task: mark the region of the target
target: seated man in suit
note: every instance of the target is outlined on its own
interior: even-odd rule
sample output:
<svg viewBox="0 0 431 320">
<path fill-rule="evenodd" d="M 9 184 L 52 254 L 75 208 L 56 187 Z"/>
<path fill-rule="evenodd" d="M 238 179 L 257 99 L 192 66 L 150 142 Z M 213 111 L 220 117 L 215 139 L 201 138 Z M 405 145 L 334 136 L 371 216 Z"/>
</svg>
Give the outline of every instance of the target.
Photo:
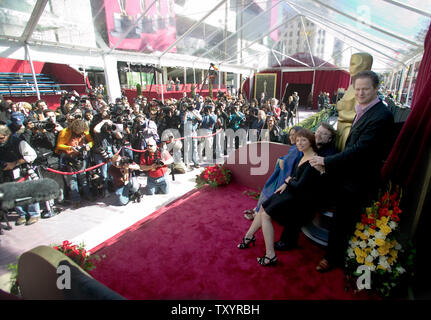
<svg viewBox="0 0 431 320">
<path fill-rule="evenodd" d="M 326 256 L 317 264 L 316 271 L 325 272 L 336 266 L 343 265 L 349 237 L 353 234 L 355 224 L 359 221 L 362 208 L 378 190 L 380 182 L 380 173 L 384 160 L 387 156 L 393 143 L 392 132 L 394 122 L 393 115 L 378 97 L 379 76 L 371 71 L 362 71 L 353 76 L 352 81 L 357 101 L 355 117 L 343 151 L 334 155 L 326 156 L 315 156 L 310 161 L 311 165 L 325 172 L 333 183 L 333 197 L 335 208 L 333 220 L 330 231 Z"/>
</svg>

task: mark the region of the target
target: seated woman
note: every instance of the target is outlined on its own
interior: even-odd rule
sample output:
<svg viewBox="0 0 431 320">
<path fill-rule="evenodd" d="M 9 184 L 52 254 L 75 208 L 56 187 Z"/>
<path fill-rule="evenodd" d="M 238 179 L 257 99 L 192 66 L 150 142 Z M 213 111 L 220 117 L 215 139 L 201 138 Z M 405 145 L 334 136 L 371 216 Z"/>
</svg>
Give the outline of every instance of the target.
<svg viewBox="0 0 431 320">
<path fill-rule="evenodd" d="M 254 246 L 256 240 L 254 235 L 261 227 L 263 233 L 265 244 L 266 252 L 264 256 L 258 259 L 258 263 L 263 266 L 275 266 L 277 262 L 277 258 L 274 248 L 274 229 L 272 223 L 272 219 L 289 229 L 289 245 L 293 248 L 297 246 L 297 242 L 301 226 L 309 217 L 309 212 L 312 212 L 313 201 L 310 201 L 310 195 L 315 194 L 316 188 L 319 184 L 320 172 L 310 165 L 309 160 L 317 154 L 316 150 L 314 134 L 308 129 L 300 129 L 296 134 L 296 147 L 303 155 L 297 165 L 295 173 L 285 179 L 284 184 L 278 188 L 272 196 L 262 203 L 262 205 L 253 222 L 242 241 L 238 246 L 239 249 L 246 249 L 252 242 Z"/>
<path fill-rule="evenodd" d="M 282 185 L 287 177 L 291 176 L 295 167 L 302 155 L 298 150 L 295 144 L 296 140 L 295 133 L 302 128 L 298 126 L 293 126 L 289 131 L 289 138 L 291 146 L 287 155 L 283 156 L 278 159 L 273 173 L 267 181 L 264 186 L 261 192 L 257 205 L 254 209 L 249 209 L 244 211 L 244 217 L 249 220 L 253 219 L 259 210 L 263 202 L 267 199 Z"/>
</svg>

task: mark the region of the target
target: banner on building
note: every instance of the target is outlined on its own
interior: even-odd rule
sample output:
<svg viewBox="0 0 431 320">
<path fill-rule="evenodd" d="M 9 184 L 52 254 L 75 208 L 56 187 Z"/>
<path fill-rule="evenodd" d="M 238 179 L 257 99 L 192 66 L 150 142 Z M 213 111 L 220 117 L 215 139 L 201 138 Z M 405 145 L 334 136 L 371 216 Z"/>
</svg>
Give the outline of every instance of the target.
<svg viewBox="0 0 431 320">
<path fill-rule="evenodd" d="M 153 4 L 154 0 L 104 0 L 109 46 L 112 48 L 132 50 L 150 53 L 155 51 L 164 52 L 176 39 L 176 23 L 174 7 L 174 0 L 158 0 Z M 169 52 L 176 52 L 176 48 L 172 47 Z M 146 12 L 145 16 L 141 15 Z M 121 42 L 118 41 L 123 38 Z"/>
</svg>

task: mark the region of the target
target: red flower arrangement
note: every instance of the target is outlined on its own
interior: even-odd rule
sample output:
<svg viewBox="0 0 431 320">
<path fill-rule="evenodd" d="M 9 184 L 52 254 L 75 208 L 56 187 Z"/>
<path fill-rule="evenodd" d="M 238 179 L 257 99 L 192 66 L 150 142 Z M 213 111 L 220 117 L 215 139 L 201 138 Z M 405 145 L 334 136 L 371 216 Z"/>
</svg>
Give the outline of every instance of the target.
<svg viewBox="0 0 431 320">
<path fill-rule="evenodd" d="M 367 208 L 366 213 L 363 213 L 361 217 L 361 223 L 366 226 L 372 229 L 376 229 L 376 222 L 383 217 L 387 217 L 387 221 L 393 221 L 398 223 L 400 220 L 399 215 L 402 211 L 399 206 L 400 205 L 401 195 L 402 194 L 400 189 L 397 185 L 391 195 L 390 191 L 387 191 L 381 196 L 380 201 L 375 201 L 371 208 Z"/>
<path fill-rule="evenodd" d="M 217 165 L 206 167 L 200 174 L 196 176 L 196 188 L 201 188 L 206 185 L 208 185 L 214 188 L 218 187 L 220 185 L 226 185 L 230 183 L 231 179 L 231 171 L 223 165 L 215 164 Z"/>
<path fill-rule="evenodd" d="M 349 242 L 349 246 L 346 257 L 346 263 L 347 279 L 353 282 L 349 285 L 354 286 L 353 281 L 362 274 L 357 268 L 365 266 L 370 270 L 372 278 L 370 288 L 384 297 L 388 297 L 402 293 L 407 288 L 406 286 L 414 273 L 414 264 L 415 250 L 411 242 L 404 239 L 399 229 L 400 215 L 402 211 L 400 208 L 400 203 L 402 196 L 402 191 L 398 185 L 393 190 L 391 184 L 389 184 L 388 190 L 378 197 L 378 201 L 374 201 L 370 207 L 365 208 L 365 212 L 361 215 L 361 221 L 356 224 L 356 229 Z"/>
<path fill-rule="evenodd" d="M 79 245 L 75 245 L 70 242 L 66 240 L 61 245 L 57 245 L 53 246 L 54 249 L 59 251 L 63 253 L 80 266 L 84 271 L 90 271 L 95 268 L 95 260 L 100 261 L 100 258 L 96 255 L 90 255 L 90 252 L 85 249 L 84 242 Z"/>
</svg>

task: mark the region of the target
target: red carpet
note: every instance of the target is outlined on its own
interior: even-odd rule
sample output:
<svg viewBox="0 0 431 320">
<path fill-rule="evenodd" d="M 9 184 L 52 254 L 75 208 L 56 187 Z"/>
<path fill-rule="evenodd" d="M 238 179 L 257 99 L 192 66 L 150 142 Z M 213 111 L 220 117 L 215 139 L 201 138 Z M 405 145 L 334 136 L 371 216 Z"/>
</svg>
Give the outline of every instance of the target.
<svg viewBox="0 0 431 320">
<path fill-rule="evenodd" d="M 344 290 L 345 286 L 342 269 L 337 269 L 325 274 L 321 274 L 315 271 L 315 265 L 323 255 L 323 250 L 301 235 L 300 244 L 301 248 L 293 251 L 278 253 L 278 266 L 265 268 L 258 265 L 256 258 L 264 254 L 264 245 L 261 230 L 256 235 L 256 246 L 241 251 L 236 247 L 251 223 L 243 217 L 242 211 L 253 207 L 257 202 L 242 193 L 247 188 L 234 184 L 214 190 L 206 189 L 190 192 L 178 200 L 163 208 L 92 250 L 100 256 L 107 255 L 92 273 L 93 277 L 128 299 L 162 300 L 171 299 L 259 300 L 316 299 L 359 299 L 360 297 Z M 276 224 L 276 240 L 280 236 L 281 228 Z"/>
</svg>

